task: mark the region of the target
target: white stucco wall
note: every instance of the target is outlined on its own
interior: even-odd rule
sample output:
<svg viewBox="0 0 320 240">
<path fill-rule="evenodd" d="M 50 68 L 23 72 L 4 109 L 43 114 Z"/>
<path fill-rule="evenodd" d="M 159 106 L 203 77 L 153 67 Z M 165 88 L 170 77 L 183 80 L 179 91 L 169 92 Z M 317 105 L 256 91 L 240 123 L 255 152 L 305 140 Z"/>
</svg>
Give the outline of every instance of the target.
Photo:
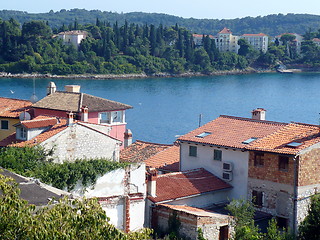
<svg viewBox="0 0 320 240">
<path fill-rule="evenodd" d="M 124 169 L 118 169 L 110 172 L 98 178 L 95 185 L 88 187 L 84 192 L 84 188 L 81 184 L 77 184 L 76 188 L 71 193 L 77 196 L 84 196 L 88 198 L 98 197 L 99 198 L 109 198 L 105 201 L 101 201 L 101 205 L 110 219 L 110 222 L 118 228 L 124 230 L 125 196 L 133 194 L 141 194 L 141 196 L 131 196 L 129 209 L 130 219 L 130 231 L 135 231 L 144 227 L 145 219 L 145 198 L 146 194 L 145 173 L 145 166 L 144 162 L 139 164 L 133 164 Z"/>
<path fill-rule="evenodd" d="M 106 135 L 85 127 L 78 124 L 74 124 L 73 126 L 67 128 L 61 132 L 41 143 L 41 145 L 48 149 L 50 148 L 54 148 L 54 157 L 56 162 L 71 161 L 77 159 L 103 158 L 107 158 L 115 161 L 119 161 L 120 141 L 114 139 Z"/>
<path fill-rule="evenodd" d="M 183 142 L 181 144 L 180 167 L 181 171 L 191 170 L 197 168 L 203 168 L 212 173 L 216 176 L 222 179 L 223 169 L 223 162 L 231 162 L 233 166 L 232 173 L 233 177 L 232 181 L 228 182 L 234 187 L 230 191 L 229 199 L 236 198 L 241 198 L 246 199 L 247 195 L 248 177 L 248 166 L 249 152 L 243 152 L 240 150 L 227 149 L 223 148 L 212 147 L 208 145 L 203 146 L 202 144 L 195 145 L 195 144 Z M 222 152 L 222 161 L 218 161 L 213 159 L 214 153 L 214 149 L 221 150 Z M 197 146 L 197 157 L 189 156 L 189 146 Z"/>
</svg>

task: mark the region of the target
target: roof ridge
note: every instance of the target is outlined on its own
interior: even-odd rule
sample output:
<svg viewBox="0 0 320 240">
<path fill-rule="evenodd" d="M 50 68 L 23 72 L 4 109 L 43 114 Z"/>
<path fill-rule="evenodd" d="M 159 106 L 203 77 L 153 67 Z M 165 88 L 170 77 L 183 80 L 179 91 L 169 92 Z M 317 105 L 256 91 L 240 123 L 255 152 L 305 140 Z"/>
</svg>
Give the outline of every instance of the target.
<svg viewBox="0 0 320 240">
<path fill-rule="evenodd" d="M 287 125 L 290 123 L 280 122 L 275 121 L 261 120 L 249 118 L 239 117 L 235 116 L 223 115 L 218 116 L 220 117 L 234 119 L 253 122 L 258 122 L 268 124 L 286 125 Z"/>
<path fill-rule="evenodd" d="M 136 142 L 140 142 L 143 143 L 156 145 L 161 146 L 172 146 L 175 144 L 166 144 L 156 143 L 139 140 L 136 140 Z"/>
<path fill-rule="evenodd" d="M 19 99 L 15 98 L 1 97 L 0 98 L 3 99 L 14 100 L 23 101 L 31 103 L 33 103 L 29 100 Z"/>
<path fill-rule="evenodd" d="M 21 121 L 21 123 L 29 122 L 44 121 L 56 119 L 57 121 L 57 118 L 55 117 L 50 117 L 52 118 L 42 119 L 33 119 Z"/>
</svg>

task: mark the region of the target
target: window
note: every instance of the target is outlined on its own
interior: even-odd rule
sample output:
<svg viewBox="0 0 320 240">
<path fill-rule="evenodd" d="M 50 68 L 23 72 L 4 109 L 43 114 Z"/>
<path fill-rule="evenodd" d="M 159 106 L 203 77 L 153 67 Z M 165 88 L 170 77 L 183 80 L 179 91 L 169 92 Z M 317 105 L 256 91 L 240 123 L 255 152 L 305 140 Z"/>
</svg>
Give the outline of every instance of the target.
<svg viewBox="0 0 320 240">
<path fill-rule="evenodd" d="M 24 140 L 26 140 L 27 136 L 27 132 L 25 128 L 20 127 L 16 129 L 17 131 L 17 139 Z"/>
<path fill-rule="evenodd" d="M 111 112 L 103 112 L 99 113 L 99 123 L 104 123 L 108 124 L 117 123 L 122 123 L 124 120 L 123 111 L 115 111 Z"/>
<path fill-rule="evenodd" d="M 252 193 L 252 203 L 253 203 L 255 207 L 260 207 L 260 209 L 263 205 L 263 193 L 264 192 L 260 191 L 253 190 Z"/>
<path fill-rule="evenodd" d="M 189 156 L 191 156 L 196 157 L 197 155 L 197 147 L 195 146 L 189 146 Z"/>
<path fill-rule="evenodd" d="M 219 161 L 223 160 L 222 159 L 222 151 L 220 150 L 214 149 L 214 158 L 212 159 Z"/>
<path fill-rule="evenodd" d="M 276 217 L 277 222 L 277 226 L 281 229 L 288 229 L 288 219 L 286 218 L 280 217 Z"/>
<path fill-rule="evenodd" d="M 9 122 L 6 120 L 1 120 L 1 126 L 0 126 L 2 130 L 8 130 L 9 128 Z"/>
<path fill-rule="evenodd" d="M 288 169 L 289 161 L 289 157 L 283 156 L 279 156 L 279 170 L 283 171 L 287 171 Z"/>
<path fill-rule="evenodd" d="M 262 153 L 254 153 L 254 166 L 263 166 L 264 164 L 264 154 Z"/>
</svg>

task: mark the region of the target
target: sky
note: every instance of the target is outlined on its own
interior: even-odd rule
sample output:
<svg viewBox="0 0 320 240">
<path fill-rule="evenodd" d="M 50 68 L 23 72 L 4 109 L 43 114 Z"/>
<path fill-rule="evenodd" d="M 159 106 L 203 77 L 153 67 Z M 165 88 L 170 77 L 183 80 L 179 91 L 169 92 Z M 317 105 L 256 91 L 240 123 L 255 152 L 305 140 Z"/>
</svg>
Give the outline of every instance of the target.
<svg viewBox="0 0 320 240">
<path fill-rule="evenodd" d="M 30 13 L 45 13 L 51 10 L 56 11 L 63 9 L 69 10 L 75 8 L 91 10 L 111 11 L 121 13 L 133 12 L 162 13 L 188 18 L 228 19 L 241 18 L 249 16 L 251 17 L 264 16 L 271 14 L 304 13 L 320 15 L 320 0 L 305 0 L 301 1 L 287 0 L 267 0 L 263 1 L 253 0 L 229 0 L 227 1 L 215 0 L 130 0 L 45 0 L 1 0 L 0 10 L 15 10 L 26 11 Z"/>
</svg>

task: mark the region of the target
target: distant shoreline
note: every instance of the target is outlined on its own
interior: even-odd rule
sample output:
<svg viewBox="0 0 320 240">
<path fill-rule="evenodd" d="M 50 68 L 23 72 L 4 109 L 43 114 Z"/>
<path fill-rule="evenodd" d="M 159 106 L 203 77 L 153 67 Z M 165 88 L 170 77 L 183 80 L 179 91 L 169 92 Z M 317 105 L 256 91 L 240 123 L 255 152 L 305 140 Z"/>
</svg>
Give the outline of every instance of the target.
<svg viewBox="0 0 320 240">
<path fill-rule="evenodd" d="M 176 78 L 183 77 L 194 77 L 209 76 L 232 75 L 237 75 L 257 73 L 264 73 L 277 72 L 273 70 L 259 70 L 251 68 L 246 69 L 242 70 L 217 71 L 206 74 L 197 72 L 187 72 L 179 74 L 161 73 L 157 73 L 149 75 L 144 73 L 138 74 L 76 74 L 64 75 L 42 74 L 36 74 L 38 73 L 30 74 L 24 73 L 14 74 L 10 73 L 0 72 L 0 78 L 25 78 L 27 79 L 32 78 L 41 79 L 39 78 L 56 79 L 99 79 L 103 80 L 118 79 L 152 78 L 161 78 L 178 77 Z"/>
</svg>

